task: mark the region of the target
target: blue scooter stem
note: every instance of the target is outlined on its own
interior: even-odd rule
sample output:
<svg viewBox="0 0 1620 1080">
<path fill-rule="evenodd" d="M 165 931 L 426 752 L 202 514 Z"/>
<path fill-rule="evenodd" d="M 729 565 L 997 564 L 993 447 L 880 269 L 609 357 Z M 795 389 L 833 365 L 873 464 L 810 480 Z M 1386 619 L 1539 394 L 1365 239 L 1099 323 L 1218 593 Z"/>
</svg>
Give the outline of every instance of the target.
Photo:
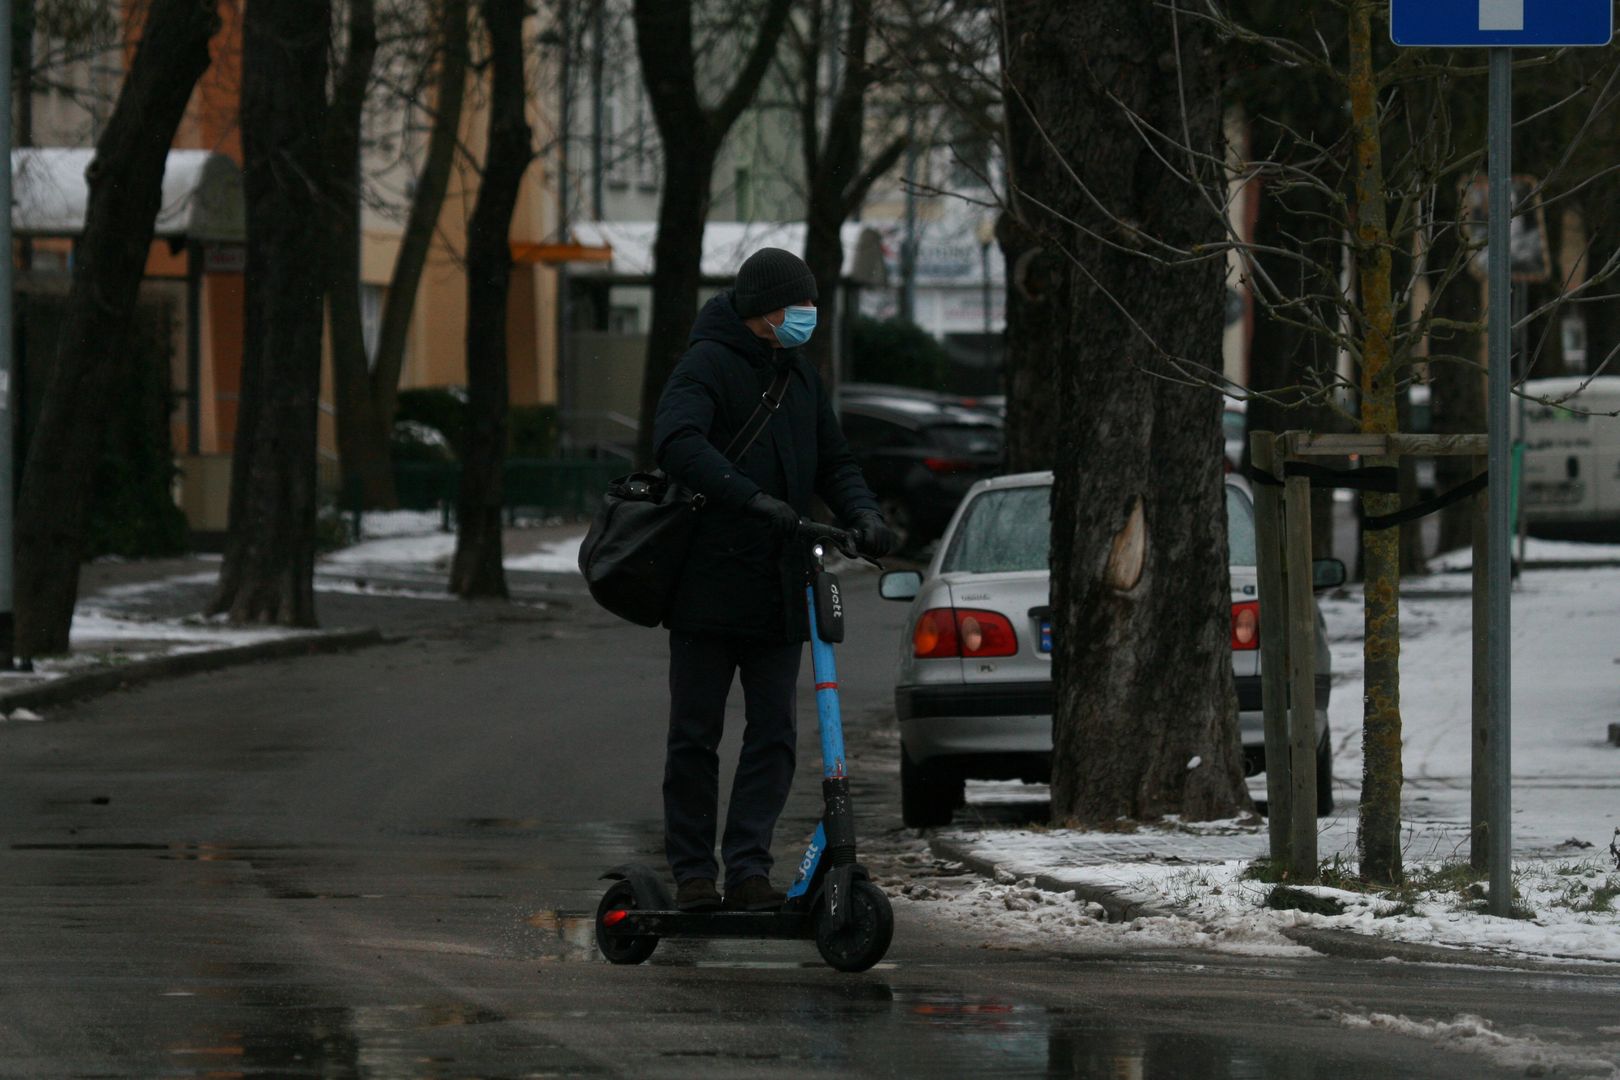
<svg viewBox="0 0 1620 1080">
<path fill-rule="evenodd" d="M 846 776 L 844 759 L 845 755 L 835 655 L 832 645 L 824 641 L 819 633 L 815 616 L 815 589 L 807 586 L 807 597 L 819 732 L 821 741 L 824 778 L 832 779 Z"/>
<path fill-rule="evenodd" d="M 837 848 L 828 864 L 852 862 L 854 858 L 853 822 L 848 799 L 845 753 L 834 648 L 820 636 L 816 615 L 815 587 L 811 584 L 806 590 L 819 730 L 822 747 L 825 812 L 799 865 L 796 877 L 787 893 L 789 900 L 804 896 L 813 884 L 818 868 L 832 848 Z"/>
</svg>

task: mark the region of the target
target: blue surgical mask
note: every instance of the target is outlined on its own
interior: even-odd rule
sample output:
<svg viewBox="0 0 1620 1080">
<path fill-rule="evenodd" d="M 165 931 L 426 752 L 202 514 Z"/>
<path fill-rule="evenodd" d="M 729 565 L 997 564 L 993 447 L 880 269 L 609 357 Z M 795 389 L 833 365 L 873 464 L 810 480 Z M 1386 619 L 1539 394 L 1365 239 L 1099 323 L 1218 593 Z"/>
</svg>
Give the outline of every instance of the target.
<svg viewBox="0 0 1620 1080">
<path fill-rule="evenodd" d="M 815 328 L 817 319 L 817 309 L 813 306 L 790 306 L 785 308 L 784 320 L 781 325 L 774 327 L 775 336 L 782 346 L 789 348 L 801 346 L 809 340 Z"/>
</svg>

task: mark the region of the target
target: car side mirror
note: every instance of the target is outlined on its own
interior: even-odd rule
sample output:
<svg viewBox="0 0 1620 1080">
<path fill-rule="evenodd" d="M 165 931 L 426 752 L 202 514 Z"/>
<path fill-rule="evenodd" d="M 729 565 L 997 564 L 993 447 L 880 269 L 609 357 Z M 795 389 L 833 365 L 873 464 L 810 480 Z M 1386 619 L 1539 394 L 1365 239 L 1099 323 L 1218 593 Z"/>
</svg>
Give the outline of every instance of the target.
<svg viewBox="0 0 1620 1080">
<path fill-rule="evenodd" d="M 1337 558 L 1316 559 L 1312 565 L 1313 589 L 1318 591 L 1335 588 L 1343 585 L 1347 579 L 1347 570 L 1345 564 Z"/>
<path fill-rule="evenodd" d="M 921 592 L 922 576 L 919 572 L 910 570 L 898 570 L 884 573 L 879 580 L 879 594 L 883 599 L 899 601 L 911 601 Z"/>
</svg>

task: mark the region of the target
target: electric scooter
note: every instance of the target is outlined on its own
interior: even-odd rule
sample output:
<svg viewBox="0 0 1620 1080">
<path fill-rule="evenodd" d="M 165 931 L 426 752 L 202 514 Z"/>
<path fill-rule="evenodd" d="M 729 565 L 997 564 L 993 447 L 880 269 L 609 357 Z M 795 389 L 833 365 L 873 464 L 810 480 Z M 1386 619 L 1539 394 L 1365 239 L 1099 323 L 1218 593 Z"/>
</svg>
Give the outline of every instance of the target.
<svg viewBox="0 0 1620 1080">
<path fill-rule="evenodd" d="M 823 566 L 828 544 L 852 559 L 858 555 L 849 532 L 816 523 L 801 523 L 795 539 L 808 545 L 806 581 L 815 688 L 823 762 L 824 814 L 805 852 L 782 908 L 772 911 L 679 912 L 661 877 L 644 864 L 623 864 L 604 873 L 603 879 L 613 881 L 598 906 L 595 925 L 597 945 L 605 958 L 616 965 L 646 962 L 663 938 L 813 939 L 823 960 L 838 971 L 864 972 L 881 960 L 891 942 L 894 921 L 890 902 L 856 860 L 856 843 L 845 757 L 833 644 L 843 642 L 843 606 L 837 578 Z"/>
</svg>

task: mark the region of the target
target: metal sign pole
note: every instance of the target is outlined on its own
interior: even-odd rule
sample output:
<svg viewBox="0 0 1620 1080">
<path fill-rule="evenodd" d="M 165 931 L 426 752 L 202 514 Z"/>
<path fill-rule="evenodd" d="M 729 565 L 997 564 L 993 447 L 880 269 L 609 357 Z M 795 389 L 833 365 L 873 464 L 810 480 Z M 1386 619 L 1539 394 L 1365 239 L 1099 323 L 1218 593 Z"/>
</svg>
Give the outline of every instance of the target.
<svg viewBox="0 0 1620 1080">
<path fill-rule="evenodd" d="M 15 633 L 13 564 L 14 554 L 14 453 L 13 342 L 12 169 L 12 0 L 0 0 L 0 156 L 4 156 L 0 173 L 0 669 L 10 670 L 13 666 Z"/>
<path fill-rule="evenodd" d="M 1509 427 L 1511 300 L 1510 258 L 1511 176 L 1511 50 L 1502 46 L 1489 49 L 1488 154 L 1489 196 L 1488 245 L 1488 456 L 1489 478 L 1488 525 L 1488 621 L 1487 634 L 1490 773 L 1489 832 L 1490 871 L 1489 908 L 1492 915 L 1507 916 L 1510 910 L 1511 832 L 1510 603 L 1510 431 Z"/>
</svg>

